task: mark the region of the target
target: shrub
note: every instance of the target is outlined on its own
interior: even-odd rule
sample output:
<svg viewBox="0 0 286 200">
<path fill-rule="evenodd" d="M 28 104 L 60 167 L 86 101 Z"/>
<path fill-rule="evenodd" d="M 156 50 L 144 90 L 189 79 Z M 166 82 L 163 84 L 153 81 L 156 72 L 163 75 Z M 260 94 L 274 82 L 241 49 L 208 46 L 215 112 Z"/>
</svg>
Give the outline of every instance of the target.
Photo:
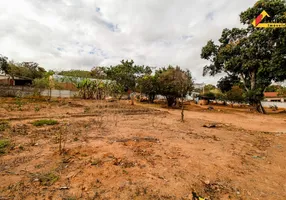
<svg viewBox="0 0 286 200">
<path fill-rule="evenodd" d="M 38 120 L 33 122 L 33 125 L 36 126 L 50 125 L 54 125 L 58 124 L 58 121 L 54 120 L 41 119 L 43 120 Z"/>
</svg>

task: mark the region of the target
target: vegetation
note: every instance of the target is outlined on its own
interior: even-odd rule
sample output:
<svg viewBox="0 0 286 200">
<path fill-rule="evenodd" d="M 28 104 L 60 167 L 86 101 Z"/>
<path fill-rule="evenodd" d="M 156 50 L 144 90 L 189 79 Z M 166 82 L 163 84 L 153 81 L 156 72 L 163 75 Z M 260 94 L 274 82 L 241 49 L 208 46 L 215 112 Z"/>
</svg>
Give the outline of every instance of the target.
<svg viewBox="0 0 286 200">
<path fill-rule="evenodd" d="M 8 127 L 9 129 L 9 122 L 5 121 L 0 121 L 0 132 L 3 131 L 5 131 Z"/>
<path fill-rule="evenodd" d="M 88 78 L 92 78 L 91 72 L 90 71 L 78 70 L 70 70 L 68 71 L 62 71 L 58 73 L 58 75 L 67 76 L 75 77 Z"/>
<path fill-rule="evenodd" d="M 138 83 L 137 87 L 140 92 L 146 95 L 147 95 L 148 99 L 150 103 L 153 103 L 156 95 L 160 93 L 159 90 L 160 89 L 159 84 L 158 75 L 150 75 L 148 74 L 138 79 Z"/>
<path fill-rule="evenodd" d="M 52 125 L 55 125 L 59 123 L 59 122 L 55 120 L 51 120 L 43 119 L 42 120 L 38 120 L 33 122 L 32 124 L 35 126 Z"/>
<path fill-rule="evenodd" d="M 59 176 L 52 172 L 48 172 L 50 173 L 44 173 L 36 175 L 36 176 L 39 180 L 41 184 L 41 185 L 46 186 L 50 186 L 54 184 L 59 178 Z"/>
<path fill-rule="evenodd" d="M 0 154 L 5 154 L 6 152 L 6 148 L 9 147 L 10 143 L 10 141 L 8 140 L 3 139 L 1 140 L 0 141 Z"/>
<path fill-rule="evenodd" d="M 245 100 L 244 99 L 243 93 L 244 93 L 243 89 L 242 89 L 238 86 L 234 86 L 227 92 L 226 93 L 226 99 L 231 102 L 234 103 L 241 103 Z"/>
<path fill-rule="evenodd" d="M 133 60 L 130 61 L 126 60 L 128 61 L 121 60 L 121 64 L 118 65 L 105 68 L 106 78 L 112 80 L 116 81 L 119 86 L 121 91 L 125 91 L 130 90 L 134 91 L 135 89 L 136 83 L 139 78 L 152 72 L 150 68 L 148 67 L 135 65 Z"/>
<path fill-rule="evenodd" d="M 209 74 L 213 76 L 224 71 L 229 76 L 239 77 L 242 81 L 244 87 L 246 100 L 256 107 L 257 111 L 265 113 L 260 101 L 263 97 L 263 93 L 266 87 L 270 85 L 272 81 L 282 81 L 286 79 L 286 71 L 284 67 L 286 64 L 286 39 L 286 29 L 264 29 L 254 28 L 251 23 L 254 18 L 260 14 L 265 9 L 270 15 L 275 17 L 267 18 L 268 22 L 286 22 L 286 17 L 284 13 L 286 12 L 286 6 L 285 1 L 281 0 L 274 1 L 266 0 L 260 0 L 251 8 L 240 14 L 240 19 L 243 24 L 247 25 L 247 28 L 242 28 L 224 29 L 218 45 L 211 40 L 202 48 L 201 57 L 210 61 L 211 61 L 211 64 L 204 67 L 204 75 Z"/>
<path fill-rule="evenodd" d="M 166 97 L 168 104 L 168 106 L 172 106 L 175 102 L 177 98 L 181 98 L 185 97 L 188 92 L 192 91 L 192 87 L 193 85 L 191 73 L 187 70 L 187 71 L 182 70 L 179 66 L 175 67 L 170 66 L 167 68 L 163 68 L 157 71 L 159 86 L 159 94 L 160 94 Z"/>
<path fill-rule="evenodd" d="M 0 72 L 7 74 L 8 74 L 9 67 L 8 62 L 8 58 L 0 54 Z"/>
<path fill-rule="evenodd" d="M 221 91 L 222 92 L 227 92 L 231 90 L 234 85 L 239 85 L 240 83 L 240 79 L 236 76 L 227 76 L 222 78 L 218 81 L 217 85 L 217 89 L 218 87 Z"/>
</svg>

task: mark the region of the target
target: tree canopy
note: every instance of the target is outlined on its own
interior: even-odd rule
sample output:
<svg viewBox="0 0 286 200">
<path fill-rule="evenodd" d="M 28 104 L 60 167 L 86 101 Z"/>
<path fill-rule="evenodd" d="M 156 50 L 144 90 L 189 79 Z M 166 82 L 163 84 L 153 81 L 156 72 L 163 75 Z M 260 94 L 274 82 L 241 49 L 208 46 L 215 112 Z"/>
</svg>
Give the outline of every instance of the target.
<svg viewBox="0 0 286 200">
<path fill-rule="evenodd" d="M 247 28 L 242 28 L 224 29 L 218 45 L 211 40 L 202 48 L 201 57 L 210 61 L 211 61 L 211 64 L 204 67 L 203 75 L 209 74 L 213 76 L 219 73 L 223 72 L 230 76 L 235 76 L 241 78 L 246 94 L 247 100 L 256 107 L 259 112 L 265 112 L 260 102 L 263 97 L 263 93 L 266 87 L 270 85 L 272 81 L 282 81 L 286 79 L 286 28 L 255 28 L 251 23 L 255 17 L 259 15 L 263 10 L 267 10 L 271 18 L 265 18 L 266 22 L 286 22 L 286 3 L 282 0 L 277 0 L 273 1 L 269 0 L 259 0 L 253 7 L 248 9 L 240 14 L 240 20 Z"/>
<path fill-rule="evenodd" d="M 157 77 L 158 75 L 159 90 L 159 94 L 166 96 L 167 102 L 168 102 L 168 106 L 172 106 L 176 99 L 177 98 L 181 97 L 185 97 L 187 93 L 191 91 L 193 88 L 193 83 L 191 74 L 188 70 L 184 71 L 179 67 L 174 67 L 170 66 L 167 68 L 163 68 L 156 71 Z"/>
<path fill-rule="evenodd" d="M 150 67 L 146 66 L 143 66 L 135 65 L 133 60 L 130 61 L 126 60 L 127 61 L 122 60 L 120 64 L 115 66 L 112 66 L 105 68 L 105 72 L 107 79 L 114 80 L 119 84 L 120 84 L 122 88 L 127 88 L 134 91 L 135 89 L 137 79 L 147 74 L 151 74 L 152 71 L 151 71 Z"/>
<path fill-rule="evenodd" d="M 9 67 L 8 62 L 8 58 L 0 54 L 0 72 L 7 74 L 8 72 Z"/>
<path fill-rule="evenodd" d="M 80 70 L 69 70 L 67 71 L 62 71 L 58 73 L 58 75 L 67 76 L 75 77 L 88 78 L 92 78 L 91 73 L 90 71 Z"/>
</svg>

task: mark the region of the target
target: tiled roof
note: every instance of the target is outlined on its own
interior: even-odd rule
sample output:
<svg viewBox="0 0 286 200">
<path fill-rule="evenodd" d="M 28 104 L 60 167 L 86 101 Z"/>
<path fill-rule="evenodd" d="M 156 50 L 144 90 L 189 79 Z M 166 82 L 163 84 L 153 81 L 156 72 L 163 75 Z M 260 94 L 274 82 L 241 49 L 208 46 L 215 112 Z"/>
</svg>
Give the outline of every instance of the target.
<svg viewBox="0 0 286 200">
<path fill-rule="evenodd" d="M 264 92 L 264 96 L 267 97 L 278 97 L 278 92 Z"/>
</svg>

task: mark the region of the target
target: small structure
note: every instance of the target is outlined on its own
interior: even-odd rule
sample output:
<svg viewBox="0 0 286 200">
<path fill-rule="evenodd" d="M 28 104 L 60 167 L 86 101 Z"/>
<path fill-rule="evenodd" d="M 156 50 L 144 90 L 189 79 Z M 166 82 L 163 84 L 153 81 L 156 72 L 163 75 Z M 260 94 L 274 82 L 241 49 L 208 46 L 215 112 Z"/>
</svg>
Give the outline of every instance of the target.
<svg viewBox="0 0 286 200">
<path fill-rule="evenodd" d="M 0 85 L 18 86 L 20 86 L 32 85 L 32 79 L 20 77 L 14 77 L 14 79 L 11 77 L 7 75 L 0 74 Z"/>
<path fill-rule="evenodd" d="M 264 97 L 267 102 L 286 102 L 286 97 L 284 96 L 280 96 L 278 92 L 264 92 Z"/>
<path fill-rule="evenodd" d="M 209 96 L 202 94 L 203 95 L 198 95 L 195 100 L 196 103 L 200 105 L 208 105 L 211 100 L 215 100 L 215 97 Z"/>
</svg>

